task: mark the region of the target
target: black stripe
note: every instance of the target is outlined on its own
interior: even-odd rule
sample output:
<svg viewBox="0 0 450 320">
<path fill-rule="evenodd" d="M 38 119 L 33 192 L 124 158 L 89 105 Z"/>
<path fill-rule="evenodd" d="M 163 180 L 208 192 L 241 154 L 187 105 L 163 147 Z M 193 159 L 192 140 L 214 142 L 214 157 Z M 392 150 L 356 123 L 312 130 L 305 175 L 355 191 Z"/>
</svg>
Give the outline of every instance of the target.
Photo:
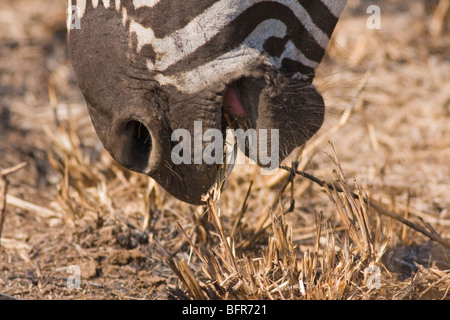
<svg viewBox="0 0 450 320">
<path fill-rule="evenodd" d="M 239 46 L 259 24 L 268 19 L 276 19 L 282 21 L 287 27 L 287 36 L 304 55 L 309 59 L 313 61 L 320 62 L 324 54 L 324 50 L 313 38 L 297 18 L 290 8 L 276 2 L 265 1 L 254 5 L 246 10 L 233 21 L 227 25 L 216 35 L 209 41 L 192 53 L 166 70 L 164 74 L 171 75 L 190 69 L 194 69 L 211 61 Z"/>
<path fill-rule="evenodd" d="M 147 28 L 151 28 L 154 32 L 157 38 L 163 38 L 184 27 L 197 16 L 204 12 L 209 7 L 219 0 L 184 0 L 180 1 L 168 0 L 162 0 L 151 8 L 147 7 L 142 7 L 138 9 L 135 9 L 132 1 L 122 1 L 123 5 L 126 7 L 128 15 L 132 17 L 138 23 Z"/>
<path fill-rule="evenodd" d="M 292 75 L 298 72 L 299 72 L 303 75 L 307 76 L 309 82 L 312 82 L 313 76 L 314 78 L 315 70 L 312 68 L 304 65 L 300 62 L 296 61 L 289 58 L 283 58 L 282 63 L 281 69 L 280 71 L 284 72 L 284 73 Z"/>
<path fill-rule="evenodd" d="M 312 1 L 310 0 L 298 0 L 299 3 L 306 9 L 315 25 L 319 28 L 330 37 L 338 21 L 338 20 L 330 11 L 326 5 L 321 2 L 323 1 L 317 0 Z"/>
<path fill-rule="evenodd" d="M 86 5 L 85 12 L 90 12 L 88 11 L 94 10 L 92 1 L 86 1 Z"/>
<path fill-rule="evenodd" d="M 284 52 L 285 48 L 286 45 L 289 40 L 289 37 L 280 38 L 278 37 L 273 36 L 268 38 L 265 42 L 263 46 L 264 50 L 271 56 L 274 57 L 280 57 L 283 52 Z"/>
<path fill-rule="evenodd" d="M 281 67 L 281 71 L 287 74 L 294 74 L 299 72 L 304 75 L 309 77 L 313 78 L 315 70 L 312 68 L 303 64 L 300 62 L 293 60 L 289 58 L 283 58 Z M 280 57 L 284 51 L 286 45 L 289 40 L 289 37 L 280 38 L 274 37 L 270 37 L 265 41 L 264 45 L 264 49 L 270 56 L 275 57 Z"/>
</svg>

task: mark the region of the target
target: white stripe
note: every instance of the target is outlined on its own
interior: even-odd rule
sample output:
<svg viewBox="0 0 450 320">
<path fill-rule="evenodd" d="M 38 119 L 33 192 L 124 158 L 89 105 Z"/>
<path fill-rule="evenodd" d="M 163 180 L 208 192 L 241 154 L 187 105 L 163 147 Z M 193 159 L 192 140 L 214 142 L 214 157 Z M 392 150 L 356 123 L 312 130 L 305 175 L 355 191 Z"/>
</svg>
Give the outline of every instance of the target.
<svg viewBox="0 0 450 320">
<path fill-rule="evenodd" d="M 161 0 L 133 0 L 133 4 L 136 10 L 142 7 L 150 7 L 150 8 L 156 5 Z M 170 1 L 172 0 L 168 0 L 166 1 Z"/>
<path fill-rule="evenodd" d="M 128 20 L 128 16 L 127 9 L 124 7 L 122 7 L 122 23 L 124 27 L 125 27 Z"/>
<path fill-rule="evenodd" d="M 236 0 L 221 0 L 210 7 L 202 14 L 198 16 L 183 28 L 166 37 L 161 39 L 157 38 L 152 39 L 148 36 L 154 32 L 149 28 L 137 27 L 135 22 L 131 31 L 136 33 L 138 40 L 138 51 L 146 44 L 151 44 L 156 53 L 156 64 L 154 68 L 159 71 L 163 71 L 193 52 L 214 37 L 220 30 L 237 17 L 244 11 L 257 3 L 265 1 L 266 0 L 249 0 L 236 4 Z M 320 29 L 315 25 L 305 9 L 299 4 L 297 0 L 280 0 L 275 2 L 277 2 L 285 5 L 291 9 L 304 26 L 307 31 L 311 34 L 321 47 L 325 49 L 329 41 L 328 36 Z"/>
<path fill-rule="evenodd" d="M 197 68 L 171 77 L 158 73 L 154 78 L 162 85 L 166 85 L 170 84 L 175 86 L 180 90 L 186 93 L 193 93 L 198 92 L 218 83 L 223 83 L 222 79 L 229 79 L 230 82 L 247 75 L 253 75 L 254 67 L 265 63 L 270 64 L 267 58 L 262 55 L 263 49 L 262 47 L 266 39 L 272 36 L 283 38 L 286 34 L 286 27 L 280 20 L 270 19 L 261 23 L 246 39 L 240 46 L 205 64 Z M 152 70 L 153 66 L 149 61 L 148 67 Z"/>
<path fill-rule="evenodd" d="M 339 18 L 347 2 L 347 0 L 320 0 L 330 11 L 335 17 Z"/>
<path fill-rule="evenodd" d="M 77 14 L 79 19 L 81 19 L 83 16 L 85 12 L 86 8 L 86 0 L 74 0 L 76 4 L 75 5 L 77 8 Z M 69 0 L 68 4 L 70 8 L 73 4 L 73 1 L 71 0 Z M 73 17 L 69 17 L 70 20 Z"/>
<path fill-rule="evenodd" d="M 138 40 L 138 51 L 146 44 L 152 44 L 157 56 L 157 65 L 154 66 L 156 70 L 162 71 L 166 69 L 203 45 L 218 33 L 221 29 L 247 9 L 257 3 L 262 2 L 266 0 L 249 0 L 236 4 L 236 0 L 221 0 L 208 8 L 205 12 L 194 19 L 185 27 L 162 39 L 154 38 L 154 32 L 149 28 L 145 28 L 132 21 L 130 31 L 136 33 Z M 324 33 L 315 25 L 305 9 L 299 4 L 297 0 L 279 0 L 275 2 L 288 6 L 321 47 L 325 49 L 329 40 L 328 36 Z M 157 4 L 161 0 L 133 0 L 133 4 L 137 9 L 144 6 L 151 7 Z M 86 0 L 77 0 L 78 13 L 80 20 L 83 16 L 86 9 Z M 323 0 L 330 9 L 335 11 L 339 4 L 343 7 L 346 1 L 343 0 L 330 2 Z M 105 7 L 109 8 L 110 4 L 110 0 L 102 0 Z M 93 7 L 97 9 L 99 0 L 92 0 Z M 115 5 L 117 11 L 120 6 L 120 0 L 116 0 Z"/>
<path fill-rule="evenodd" d="M 277 1 L 282 3 L 287 2 L 290 4 L 286 3 L 290 8 L 296 16 L 297 18 L 309 33 L 323 49 L 326 49 L 329 41 L 329 37 L 319 28 L 315 25 L 305 8 L 299 4 L 298 0 L 294 1 Z M 317 0 L 312 0 L 315 1 Z"/>
<path fill-rule="evenodd" d="M 169 77 L 162 72 L 184 58 L 212 39 L 216 35 L 229 23 L 234 20 L 243 12 L 252 6 L 266 0 L 248 0 L 244 1 L 228 0 L 219 0 L 190 22 L 183 28 L 164 38 L 156 38 L 152 28 L 146 28 L 127 15 L 126 9 L 122 7 L 122 15 L 123 23 L 130 21 L 130 33 L 136 34 L 138 42 L 138 52 L 145 44 L 151 44 L 156 54 L 155 65 L 149 60 L 147 65 L 150 70 L 158 72 L 155 78 L 162 86 L 170 84 L 187 93 L 195 93 L 217 83 L 223 83 L 223 78 L 232 81 L 247 75 L 254 76 L 255 68 L 264 63 L 279 68 L 283 58 L 290 58 L 314 69 L 318 66 L 317 62 L 310 60 L 290 40 L 286 45 L 285 49 L 280 57 L 267 57 L 263 55 L 263 45 L 268 38 L 272 36 L 282 38 L 286 35 L 287 27 L 283 22 L 273 19 L 267 20 L 258 25 L 239 47 L 195 69 Z M 299 4 L 298 0 L 273 0 L 288 7 L 320 46 L 325 49 L 329 41 L 328 36 L 315 25 L 305 8 Z M 339 15 L 345 6 L 346 0 L 320 0 L 327 6 L 334 15 Z M 132 0 L 135 8 L 155 6 L 160 0 Z M 85 14 L 86 6 L 86 0 L 69 0 L 69 4 L 76 1 L 77 9 L 80 18 Z M 115 0 L 115 8 L 119 11 L 121 7 L 121 0 Z M 110 0 L 101 0 L 107 9 L 110 5 Z M 99 0 L 91 0 L 94 7 L 98 6 Z"/>
<path fill-rule="evenodd" d="M 289 58 L 293 60 L 297 61 L 308 67 L 315 69 L 318 67 L 319 63 L 315 61 L 313 61 L 304 56 L 304 55 L 295 45 L 290 39 L 285 46 L 285 50 L 280 57 L 271 57 L 270 59 L 277 68 L 281 68 L 281 63 L 284 58 Z"/>
<path fill-rule="evenodd" d="M 72 1 L 76 2 L 78 19 L 80 19 L 84 16 L 86 9 L 86 0 L 74 0 Z M 109 8 L 111 4 L 110 1 L 112 0 L 102 0 L 103 5 L 105 8 Z M 99 3 L 99 0 L 92 0 L 92 4 L 93 8 L 97 8 Z M 120 0 L 115 0 L 116 2 L 116 9 L 117 11 L 119 6 L 120 8 Z M 68 0 L 68 4 L 70 8 L 71 7 L 73 2 L 71 1 L 73 0 Z"/>
<path fill-rule="evenodd" d="M 162 71 L 179 61 L 206 43 L 222 30 L 227 24 L 238 16 L 244 11 L 256 3 L 264 0 L 251 0 L 236 4 L 236 0 L 222 0 L 212 5 L 202 14 L 195 18 L 182 29 L 176 31 L 172 34 L 162 39 L 154 39 L 152 44 L 154 49 L 157 54 L 156 58 L 157 62 L 156 69 Z"/>
<path fill-rule="evenodd" d="M 131 19 L 130 24 L 130 33 L 135 33 L 137 36 L 138 43 L 137 44 L 137 48 L 138 54 L 144 45 L 153 43 L 155 40 L 154 31 L 150 28 L 146 28 L 144 27 L 140 24 L 134 21 L 134 19 Z M 123 13 L 127 13 L 125 8 L 122 9 L 126 11 Z M 125 25 L 125 20 L 124 23 Z"/>
</svg>

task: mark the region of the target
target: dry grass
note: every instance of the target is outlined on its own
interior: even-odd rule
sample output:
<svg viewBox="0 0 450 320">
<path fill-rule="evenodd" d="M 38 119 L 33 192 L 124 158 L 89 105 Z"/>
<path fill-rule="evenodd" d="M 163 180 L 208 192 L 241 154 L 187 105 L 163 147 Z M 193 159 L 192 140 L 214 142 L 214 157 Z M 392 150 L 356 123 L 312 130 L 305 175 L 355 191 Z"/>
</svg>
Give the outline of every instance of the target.
<svg viewBox="0 0 450 320">
<path fill-rule="evenodd" d="M 236 238 L 227 236 L 220 218 L 220 209 L 212 198 L 208 198 L 207 213 L 218 239 L 218 243 L 197 245 L 192 242 L 184 230 L 183 232 L 199 259 L 201 274 L 196 278 L 184 260 L 177 261 L 162 248 L 163 255 L 167 262 L 183 284 L 184 291 L 177 289 L 170 292 L 170 297 L 178 299 L 306 299 L 394 299 L 413 298 L 423 298 L 433 287 L 442 294 L 441 299 L 446 298 L 450 287 L 450 271 L 440 271 L 441 278 L 437 277 L 430 287 L 424 288 L 420 277 L 423 267 L 412 282 L 393 281 L 392 276 L 382 261 L 390 242 L 383 231 L 383 227 L 374 227 L 372 222 L 380 222 L 380 218 L 373 216 L 364 191 L 354 182 L 357 198 L 350 190 L 347 179 L 335 157 L 337 169 L 335 173 L 337 186 L 332 190 L 326 189 L 327 194 L 336 207 L 336 211 L 344 226 L 343 234 L 338 236 L 331 226 L 323 222 L 323 213 L 316 213 L 315 245 L 302 252 L 293 242 L 292 227 L 285 219 L 286 210 L 271 210 L 271 233 L 266 246 L 261 246 L 260 251 L 253 248 L 249 251 L 236 248 Z M 258 230 L 251 230 L 250 238 L 262 231 Z M 218 190 L 213 188 L 211 195 Z"/>
<path fill-rule="evenodd" d="M 274 191 L 276 196 L 268 207 L 261 205 L 249 212 L 249 199 L 257 199 L 252 189 L 253 181 L 247 186 L 235 185 L 226 168 L 219 174 L 217 183 L 211 190 L 205 207 L 198 210 L 189 218 L 177 216 L 178 237 L 170 241 L 153 238 L 150 241 L 179 280 L 181 286 L 169 287 L 169 299 L 384 299 L 447 298 L 450 285 L 450 271 L 420 266 L 412 278 L 401 279 L 402 275 L 394 273 L 384 258 L 390 247 L 392 233 L 405 233 L 404 227 L 411 228 L 406 224 L 396 223 L 383 217 L 387 210 L 392 215 L 400 215 L 377 204 L 377 211 L 371 206 L 367 192 L 354 181 L 350 184 L 333 148 L 334 183 L 326 183 L 299 170 L 290 170 L 291 174 L 281 174 L 281 182 Z M 147 230 L 152 212 L 159 210 L 168 197 L 152 180 L 130 172 L 125 172 L 103 152 L 98 162 L 93 162 L 81 152 L 80 142 L 73 129 L 66 130 L 62 126 L 56 135 L 46 130 L 53 143 L 49 161 L 62 176 L 59 194 L 53 206 L 55 211 L 63 213 L 67 223 L 77 224 L 90 219 L 97 220 L 97 228 L 101 228 L 103 221 L 111 217 L 132 225 L 137 230 Z M 324 212 L 314 212 L 314 225 L 307 230 L 312 232 L 310 244 L 302 244 L 294 239 L 294 228 L 288 217 L 295 209 L 295 189 L 305 182 L 296 178 L 296 171 L 319 183 L 335 209 L 333 215 L 324 219 Z M 240 195 L 241 205 L 234 208 L 236 214 L 225 217 L 223 211 L 228 208 L 222 201 L 222 195 L 226 194 L 228 188 L 236 188 Z M 142 225 L 134 225 L 126 214 L 134 210 L 141 214 Z M 187 242 L 189 246 L 188 255 L 178 252 Z M 420 226 L 406 219 L 398 219 L 403 223 L 407 221 L 420 232 Z M 225 177 L 231 185 L 222 190 Z M 433 234 L 438 235 L 431 226 L 422 220 Z M 260 219 L 268 213 L 268 219 Z M 136 192 L 141 191 L 141 197 Z"/>
</svg>

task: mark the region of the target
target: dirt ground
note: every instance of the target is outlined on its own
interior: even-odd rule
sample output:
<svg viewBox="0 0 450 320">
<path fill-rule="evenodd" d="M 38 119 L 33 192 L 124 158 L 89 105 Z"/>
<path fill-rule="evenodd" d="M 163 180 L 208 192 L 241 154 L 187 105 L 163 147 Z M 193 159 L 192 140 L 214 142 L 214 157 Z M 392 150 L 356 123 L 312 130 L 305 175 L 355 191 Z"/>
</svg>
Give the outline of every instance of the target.
<svg viewBox="0 0 450 320">
<path fill-rule="evenodd" d="M 121 168 L 105 153 L 94 132 L 72 70 L 66 46 L 65 1 L 0 0 L 0 171 L 26 161 L 26 167 L 8 176 L 5 220 L 0 240 L 0 299 L 167 299 L 184 290 L 179 278 L 164 258 L 164 249 L 171 257 L 188 260 L 195 275 L 201 278 L 203 273 L 197 258 L 178 224 L 186 231 L 196 245 L 217 241 L 202 219 L 203 208 L 179 203 L 149 179 Z M 450 46 L 449 18 L 438 18 L 431 1 L 382 0 L 376 2 L 381 10 L 381 29 L 367 28 L 369 1 L 350 0 L 319 70 L 315 84 L 323 94 L 327 107 L 326 120 L 322 129 L 307 146 L 302 169 L 325 180 L 333 180 L 330 139 L 351 184 L 355 179 L 372 198 L 450 241 Z M 450 279 L 450 251 L 422 234 L 391 219 L 379 218 L 374 209 L 371 214 L 380 232 L 389 242 L 383 258 L 382 288 L 378 295 L 351 294 L 342 298 L 413 299 L 449 299 Z M 240 211 L 251 180 L 253 184 L 246 213 L 241 222 L 243 230 L 249 229 L 278 195 L 279 185 L 270 177 L 260 176 L 254 166 L 244 165 L 235 168 L 220 201 L 224 224 L 228 233 Z M 298 176 L 295 181 L 295 205 L 286 217 L 292 227 L 291 239 L 300 253 L 314 249 L 316 213 L 321 212 L 329 228 L 338 234 L 344 229 L 335 208 L 321 188 Z M 272 232 L 269 227 L 252 246 L 246 246 L 242 256 L 263 252 Z M 348 119 L 341 116 L 350 111 Z"/>
</svg>

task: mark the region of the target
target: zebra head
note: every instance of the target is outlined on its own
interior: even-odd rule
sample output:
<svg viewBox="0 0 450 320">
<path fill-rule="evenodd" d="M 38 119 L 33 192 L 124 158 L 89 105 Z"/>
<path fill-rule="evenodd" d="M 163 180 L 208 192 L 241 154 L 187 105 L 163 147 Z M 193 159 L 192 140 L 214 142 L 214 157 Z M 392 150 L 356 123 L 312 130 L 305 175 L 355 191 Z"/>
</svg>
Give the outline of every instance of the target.
<svg viewBox="0 0 450 320">
<path fill-rule="evenodd" d="M 194 124 L 201 122 L 203 134 L 210 129 L 217 129 L 224 133 L 227 127 L 227 118 L 243 117 L 256 132 L 262 129 L 278 129 L 279 161 L 287 157 L 295 148 L 304 144 L 322 125 L 324 113 L 324 101 L 312 84 L 316 69 L 322 58 L 333 30 L 346 1 L 341 0 L 92 0 L 68 0 L 69 47 L 74 69 L 96 131 L 106 150 L 126 168 L 149 175 L 174 196 L 188 203 L 197 204 L 202 202 L 201 197 L 213 185 L 220 163 L 174 163 L 171 153 L 177 142 L 172 141 L 173 133 L 180 128 L 194 135 Z M 205 149 L 207 142 L 201 141 L 201 150 Z"/>
</svg>

